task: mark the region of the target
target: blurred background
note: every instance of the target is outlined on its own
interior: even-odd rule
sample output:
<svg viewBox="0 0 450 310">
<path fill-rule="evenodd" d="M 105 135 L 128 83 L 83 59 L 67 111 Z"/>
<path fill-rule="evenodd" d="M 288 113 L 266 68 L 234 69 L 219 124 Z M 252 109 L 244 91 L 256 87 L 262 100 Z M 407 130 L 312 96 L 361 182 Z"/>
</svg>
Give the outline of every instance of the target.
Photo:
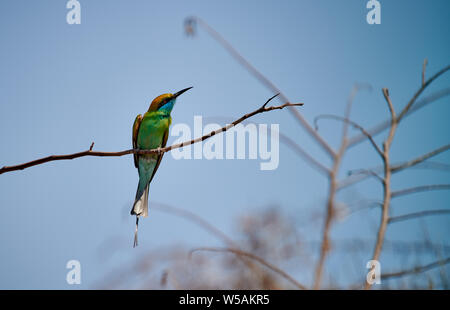
<svg viewBox="0 0 450 310">
<path fill-rule="evenodd" d="M 215 122 L 224 124 L 258 108 L 274 94 L 238 63 L 194 17 L 199 17 L 223 37 L 292 101 L 306 103 L 298 110 L 314 129 L 314 118 L 322 114 L 343 115 L 354 85 L 369 85 L 355 95 L 350 118 L 369 129 L 390 117 L 380 88 L 388 87 L 395 108 L 399 113 L 422 85 L 422 63 L 427 58 L 426 79 L 449 64 L 450 1 L 381 1 L 381 25 L 368 25 L 366 1 L 110 1 L 81 1 L 81 25 L 68 25 L 66 1 L 39 1 L 9 0 L 0 2 L 0 166 L 13 165 L 52 154 L 65 154 L 86 150 L 94 140 L 96 151 L 119 151 L 131 148 L 131 126 L 137 114 L 145 112 L 154 96 L 191 86 L 195 87 L 179 99 L 172 113 L 173 123 L 193 124 L 194 115 L 201 115 L 205 123 Z M 288 110 L 279 110 L 252 117 L 249 122 L 279 124 L 282 136 L 279 165 L 274 171 L 260 171 L 260 160 L 176 160 L 167 153 L 150 187 L 150 217 L 140 220 L 138 248 L 132 248 L 135 219 L 129 215 L 139 178 L 131 156 L 105 158 L 85 157 L 70 161 L 58 161 L 0 175 L 0 289 L 195 288 L 297 288 L 296 283 L 312 288 L 321 248 L 330 180 L 301 157 L 293 143 L 328 168 L 334 163 Z M 356 289 L 364 286 L 380 220 L 379 202 L 383 200 L 383 188 L 377 178 L 369 178 L 336 192 L 329 244 L 320 288 Z M 394 273 L 444 261 L 450 256 L 449 214 L 443 212 L 389 224 L 380 260 L 382 274 Z M 394 164 L 408 161 L 449 143 L 449 73 L 437 78 L 421 95 L 423 107 L 404 119 L 397 130 L 389 157 Z M 443 152 L 423 164 L 394 175 L 391 186 L 394 191 L 429 184 L 450 184 L 450 154 Z M 449 265 L 439 264 L 428 269 L 386 278 L 373 289 L 422 288 L 449 289 Z M 389 209 L 391 217 L 429 210 L 449 210 L 449 190 L 418 192 L 393 199 Z M 377 168 L 382 176 L 382 161 L 367 141 L 357 144 L 344 155 L 336 179 L 345 181 L 350 171 Z M 319 120 L 317 131 L 335 150 L 340 146 L 342 122 L 332 120 Z M 81 263 L 81 285 L 68 285 L 66 263 L 73 258 Z M 388 131 L 384 131 L 375 137 L 380 146 Z M 237 249 L 255 257 L 237 252 L 223 251 L 223 247 Z M 356 129 L 348 128 L 350 137 L 360 134 Z M 177 138 L 169 135 L 168 146 Z"/>
</svg>

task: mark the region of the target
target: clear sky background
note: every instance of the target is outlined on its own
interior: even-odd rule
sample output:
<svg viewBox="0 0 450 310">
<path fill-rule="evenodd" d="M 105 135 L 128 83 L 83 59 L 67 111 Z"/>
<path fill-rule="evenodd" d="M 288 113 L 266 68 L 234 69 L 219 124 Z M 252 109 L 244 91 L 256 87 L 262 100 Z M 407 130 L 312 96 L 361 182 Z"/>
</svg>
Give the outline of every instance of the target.
<svg viewBox="0 0 450 310">
<path fill-rule="evenodd" d="M 96 150 L 117 151 L 131 148 L 131 125 L 136 115 L 146 111 L 151 100 L 159 94 L 193 86 L 192 90 L 180 97 L 172 113 L 173 123 L 193 124 L 193 116 L 236 118 L 259 107 L 272 94 L 237 63 L 202 29 L 193 39 L 184 35 L 183 22 L 187 16 L 195 15 L 204 19 L 291 98 L 306 104 L 299 110 L 309 122 L 322 113 L 342 114 L 349 94 L 355 82 L 372 84 L 373 91 L 358 94 L 351 117 L 369 127 L 388 117 L 387 107 L 381 93 L 381 87 L 389 87 L 394 105 L 399 111 L 420 86 L 423 59 L 428 58 L 428 76 L 450 63 L 450 1 L 382 1 L 382 25 L 367 25 L 365 1 L 81 1 L 82 25 L 67 25 L 66 1 L 41 1 L 5 0 L 0 3 L 0 165 L 12 165 L 52 154 L 63 154 L 86 150 L 94 140 Z M 158 246 L 182 243 L 194 246 L 219 245 L 218 241 L 190 222 L 153 210 L 140 224 L 140 247 L 132 249 L 134 218 L 129 215 L 138 179 L 131 155 L 113 158 L 86 157 L 71 161 L 53 162 L 0 176 L 0 289 L 71 289 L 66 282 L 66 262 L 75 258 L 82 264 L 82 284 L 76 288 L 94 288 L 108 272 Z M 312 212 L 323 212 L 327 181 L 287 147 L 281 144 L 279 168 L 273 171 L 259 171 L 259 160 L 176 160 L 166 155 L 151 186 L 149 203 L 161 202 L 195 212 L 232 235 L 237 215 L 255 211 L 274 204 L 299 223 L 303 223 Z M 449 98 L 443 98 L 407 119 L 399 128 L 392 151 L 393 162 L 411 159 L 449 142 Z M 280 130 L 328 165 L 327 158 L 299 126 L 287 110 L 255 116 L 255 122 L 280 124 Z M 428 209 L 449 208 L 449 192 L 440 191 L 399 198 L 393 206 L 393 215 Z M 333 238 L 373 238 L 374 224 L 378 224 L 378 212 L 374 210 L 338 223 L 333 228 Z M 393 189 L 399 189 L 417 185 L 450 183 L 448 171 L 414 170 L 394 178 Z M 349 169 L 380 165 L 379 159 L 367 143 L 350 150 L 341 170 L 342 178 Z M 424 235 L 418 220 L 393 225 L 387 232 L 390 240 L 416 240 Z M 381 199 L 381 188 L 374 180 L 340 194 L 338 200 L 346 202 L 362 198 Z M 423 219 L 432 239 L 438 243 L 448 243 L 449 216 L 436 216 Z M 339 123 L 322 121 L 319 132 L 336 148 L 341 131 Z M 312 240 L 319 240 L 322 225 L 300 228 Z M 450 76 L 446 75 L 429 88 L 427 95 L 449 86 Z M 101 256 L 107 242 L 119 249 Z M 300 274 L 297 279 L 310 284 L 311 274 Z M 450 154 L 441 154 L 436 161 L 449 163 Z M 400 266 L 394 257 L 386 257 L 391 267 Z M 371 252 L 360 263 L 363 270 Z"/>
</svg>

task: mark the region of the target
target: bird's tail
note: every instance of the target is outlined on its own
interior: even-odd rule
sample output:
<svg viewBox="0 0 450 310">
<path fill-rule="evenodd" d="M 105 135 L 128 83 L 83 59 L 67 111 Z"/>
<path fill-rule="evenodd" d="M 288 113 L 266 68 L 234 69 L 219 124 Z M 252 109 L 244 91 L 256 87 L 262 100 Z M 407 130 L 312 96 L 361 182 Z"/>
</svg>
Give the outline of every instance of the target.
<svg viewBox="0 0 450 310">
<path fill-rule="evenodd" d="M 136 247 L 138 244 L 138 228 L 139 218 L 140 216 L 147 217 L 148 215 L 148 201 L 149 187 L 149 183 L 145 184 L 146 183 L 142 184 L 141 183 L 140 181 L 139 183 L 136 195 L 135 201 L 131 210 L 131 215 L 136 215 L 136 226 L 134 238 L 134 242 L 133 247 Z"/>
<path fill-rule="evenodd" d="M 136 195 L 135 201 L 131 210 L 130 214 L 133 215 L 141 216 L 146 217 L 148 216 L 148 203 L 149 187 L 149 183 L 145 184 L 146 183 L 142 184 L 140 181 L 139 183 Z"/>
</svg>

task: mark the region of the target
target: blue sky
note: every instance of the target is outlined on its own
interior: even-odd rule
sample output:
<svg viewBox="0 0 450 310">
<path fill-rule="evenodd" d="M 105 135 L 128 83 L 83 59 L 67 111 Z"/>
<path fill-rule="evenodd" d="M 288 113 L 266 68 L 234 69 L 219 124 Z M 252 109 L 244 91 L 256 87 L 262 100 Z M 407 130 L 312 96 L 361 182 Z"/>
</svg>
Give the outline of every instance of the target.
<svg viewBox="0 0 450 310">
<path fill-rule="evenodd" d="M 365 1 L 159 1 L 81 1 L 81 25 L 67 25 L 65 1 L 7 1 L 0 2 L 0 165 L 11 165 L 51 154 L 62 154 L 86 150 L 94 140 L 96 150 L 117 151 L 131 148 L 131 124 L 137 114 L 145 112 L 151 100 L 159 94 L 195 86 L 180 98 L 172 113 L 173 123 L 193 124 L 193 116 L 236 118 L 259 107 L 272 94 L 250 75 L 201 29 L 194 38 L 186 37 L 183 30 L 184 19 L 192 14 L 203 18 L 293 100 L 306 103 L 299 111 L 310 122 L 321 113 L 342 114 L 351 89 L 356 82 L 372 84 L 373 91 L 358 94 L 351 117 L 369 127 L 389 115 L 380 89 L 388 86 L 396 110 L 402 108 L 420 85 L 423 58 L 429 59 L 428 76 L 450 63 L 448 1 L 382 1 L 382 21 L 380 25 L 367 25 Z M 53 162 L 0 176 L 0 288 L 67 289 L 65 264 L 71 259 L 80 260 L 83 272 L 81 288 L 91 288 L 111 269 L 160 245 L 184 243 L 194 246 L 217 245 L 217 241 L 199 228 L 181 219 L 155 211 L 140 224 L 140 247 L 131 248 L 134 220 L 129 214 L 138 179 L 131 155 L 114 158 L 84 158 L 63 162 Z M 323 177 L 285 146 L 280 145 L 280 166 L 275 171 L 259 171 L 259 160 L 176 160 L 166 155 L 150 189 L 150 210 L 152 202 L 162 202 L 195 212 L 226 232 L 232 233 L 236 217 L 242 213 L 255 211 L 276 203 L 282 211 L 301 221 L 313 212 L 323 210 L 327 185 Z M 399 128 L 392 151 L 393 161 L 408 160 L 449 142 L 448 98 L 444 98 L 407 119 Z M 255 116 L 254 122 L 280 124 L 280 131 L 288 135 L 318 159 L 328 164 L 327 158 L 286 110 Z M 397 199 L 393 208 L 394 215 L 431 208 L 438 209 L 448 208 L 449 192 L 441 191 Z M 333 227 L 333 238 L 373 237 L 373 228 L 361 219 L 368 217 L 378 223 L 378 212 L 372 211 L 360 217 L 351 217 Z M 417 185 L 450 183 L 449 173 L 440 171 L 414 170 L 394 177 L 393 188 L 398 189 Z M 350 150 L 341 170 L 342 178 L 349 169 L 380 165 L 379 160 L 367 143 Z M 393 225 L 388 231 L 389 238 L 396 240 L 418 240 L 423 235 L 417 220 Z M 372 199 L 380 199 L 381 187 L 374 181 L 370 181 L 340 194 L 338 200 L 349 201 L 356 196 Z M 448 216 L 425 218 L 432 239 L 439 243 L 448 241 Z M 336 148 L 340 135 L 340 123 L 322 121 L 319 132 Z M 114 240 L 120 250 L 106 260 L 100 258 L 99 251 L 106 240 Z M 449 86 L 448 74 L 432 85 L 426 95 Z M 321 230 L 317 227 L 307 232 L 311 240 L 319 240 Z M 450 154 L 441 154 L 436 161 L 449 163 Z M 301 280 L 310 281 L 309 275 L 299 275 Z M 396 258 L 386 257 L 395 266 Z M 369 258 L 364 256 L 361 269 Z"/>
</svg>

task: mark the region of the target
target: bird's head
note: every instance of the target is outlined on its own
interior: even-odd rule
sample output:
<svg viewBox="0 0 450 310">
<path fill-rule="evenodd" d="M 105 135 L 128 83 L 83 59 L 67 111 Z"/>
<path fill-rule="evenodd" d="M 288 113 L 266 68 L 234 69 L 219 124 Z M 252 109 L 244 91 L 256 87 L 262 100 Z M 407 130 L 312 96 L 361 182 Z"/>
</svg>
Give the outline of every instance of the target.
<svg viewBox="0 0 450 310">
<path fill-rule="evenodd" d="M 177 98 L 179 96 L 188 90 L 192 88 L 193 87 L 190 87 L 183 89 L 173 94 L 169 93 L 164 94 L 160 95 L 153 100 L 148 110 L 149 112 L 153 111 L 162 110 L 166 110 L 170 113 Z"/>
</svg>

